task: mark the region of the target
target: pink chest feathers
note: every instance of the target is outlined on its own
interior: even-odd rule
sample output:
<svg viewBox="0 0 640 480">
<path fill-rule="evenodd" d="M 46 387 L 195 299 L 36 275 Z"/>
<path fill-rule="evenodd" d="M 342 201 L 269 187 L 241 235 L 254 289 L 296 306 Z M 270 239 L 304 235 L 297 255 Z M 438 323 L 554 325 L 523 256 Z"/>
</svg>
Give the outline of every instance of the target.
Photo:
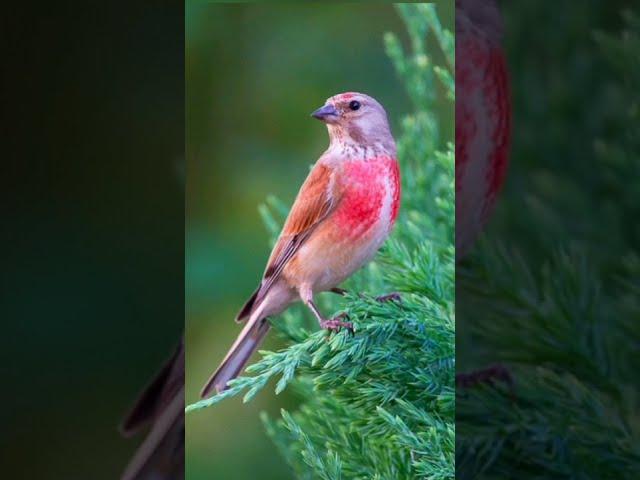
<svg viewBox="0 0 640 480">
<path fill-rule="evenodd" d="M 363 234 L 377 226 L 381 226 L 388 231 L 394 223 L 398 213 L 400 202 L 400 182 L 398 165 L 395 159 L 388 157 L 378 157 L 365 161 L 354 161 L 344 164 L 340 180 L 342 195 L 340 205 L 335 213 L 337 225 L 348 235 L 358 235 Z"/>
</svg>

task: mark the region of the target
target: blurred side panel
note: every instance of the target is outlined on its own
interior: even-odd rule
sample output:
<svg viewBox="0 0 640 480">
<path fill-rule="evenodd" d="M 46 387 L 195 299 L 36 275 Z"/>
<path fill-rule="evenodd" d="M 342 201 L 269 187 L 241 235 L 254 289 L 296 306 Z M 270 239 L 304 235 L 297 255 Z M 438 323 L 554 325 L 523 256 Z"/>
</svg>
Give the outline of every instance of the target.
<svg viewBox="0 0 640 480">
<path fill-rule="evenodd" d="M 640 203 L 640 131 L 638 93 L 640 82 L 640 7 L 628 2 L 509 2 L 457 0 L 456 5 L 456 193 L 457 197 L 456 340 L 457 389 L 456 394 L 456 474 L 460 479 L 519 478 L 638 478 L 640 467 L 639 377 L 640 313 L 640 230 L 638 226 Z"/>
<path fill-rule="evenodd" d="M 2 188 L 2 272 L 2 346 L 0 350 L 3 400 L 0 456 L 3 478 L 118 479 L 147 433 L 125 440 L 117 428 L 137 396 L 179 344 L 183 326 L 184 209 L 183 166 L 184 126 L 184 15 L 181 1 L 150 6 L 101 2 L 90 5 L 66 4 L 8 6 L 2 14 L 2 113 L 3 117 Z"/>
</svg>

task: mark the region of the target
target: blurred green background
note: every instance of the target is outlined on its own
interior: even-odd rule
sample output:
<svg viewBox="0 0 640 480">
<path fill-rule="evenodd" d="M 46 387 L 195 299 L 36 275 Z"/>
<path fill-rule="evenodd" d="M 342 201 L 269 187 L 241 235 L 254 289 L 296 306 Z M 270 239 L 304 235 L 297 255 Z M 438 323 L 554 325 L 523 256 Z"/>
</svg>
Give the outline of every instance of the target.
<svg viewBox="0 0 640 480">
<path fill-rule="evenodd" d="M 399 131 L 398 120 L 412 109 L 383 49 L 383 32 L 392 31 L 406 42 L 404 27 L 392 5 L 374 4 L 276 5 L 188 4 L 186 8 L 186 161 L 187 167 L 185 253 L 186 349 L 186 400 L 189 404 L 198 399 L 198 392 L 240 331 L 232 319 L 258 283 L 269 253 L 268 237 L 256 207 L 271 193 L 290 205 L 309 168 L 329 144 L 325 126 L 308 116 L 330 96 L 345 91 L 362 91 L 375 97 L 386 107 L 395 133 Z M 261 410 L 277 415 L 281 407 L 290 408 L 296 400 L 286 392 L 277 397 L 269 387 L 248 405 L 236 397 L 214 407 L 186 415 L 187 478 L 192 480 L 218 478 L 254 478 L 258 472 L 263 480 L 291 478 L 291 474 L 267 437 L 258 418 Z M 438 9 L 444 25 L 453 30 L 453 1 L 447 8 Z M 276 349 L 279 343 L 273 334 L 263 348 Z"/>
<path fill-rule="evenodd" d="M 116 428 L 136 396 L 175 347 L 183 330 L 184 240 L 183 182 L 180 175 L 184 146 L 183 4 L 127 5 L 125 15 L 119 5 L 104 2 L 97 4 L 15 4 L 6 12 L 3 27 L 3 111 L 6 115 L 0 202 L 2 217 L 0 317 L 3 325 L 0 364 L 3 407 L 0 414 L 0 461 L 3 479 L 112 480 L 118 478 L 143 436 L 124 440 Z"/>
</svg>

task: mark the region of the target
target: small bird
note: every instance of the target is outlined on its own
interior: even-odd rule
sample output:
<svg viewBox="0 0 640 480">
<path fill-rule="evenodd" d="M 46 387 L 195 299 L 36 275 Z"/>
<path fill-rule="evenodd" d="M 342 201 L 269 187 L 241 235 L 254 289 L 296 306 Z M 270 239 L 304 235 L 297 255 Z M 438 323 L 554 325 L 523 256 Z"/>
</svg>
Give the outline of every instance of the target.
<svg viewBox="0 0 640 480">
<path fill-rule="evenodd" d="M 321 314 L 314 301 L 315 293 L 337 289 L 339 284 L 372 259 L 389 234 L 398 214 L 401 189 L 396 147 L 384 108 L 373 98 L 362 93 L 346 92 L 329 98 L 322 107 L 313 112 L 311 116 L 327 124 L 330 142 L 329 146 L 312 168 L 296 198 L 268 261 L 261 283 L 238 314 L 236 322 L 247 322 L 221 364 L 201 391 L 202 398 L 208 396 L 214 389 L 218 392 L 225 390 L 228 382 L 239 374 L 270 328 L 267 318 L 282 312 L 292 303 L 300 300 L 310 309 L 322 328 L 333 330 L 352 327 L 350 323 L 342 321 L 342 316 L 328 319 Z"/>
</svg>

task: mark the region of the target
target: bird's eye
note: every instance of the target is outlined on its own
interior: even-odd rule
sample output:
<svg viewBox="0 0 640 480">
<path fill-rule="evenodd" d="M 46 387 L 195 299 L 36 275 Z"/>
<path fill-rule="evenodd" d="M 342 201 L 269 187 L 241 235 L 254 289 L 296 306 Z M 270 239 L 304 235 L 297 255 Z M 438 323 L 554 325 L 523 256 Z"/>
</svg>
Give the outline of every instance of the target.
<svg viewBox="0 0 640 480">
<path fill-rule="evenodd" d="M 349 103 L 349 108 L 354 111 L 355 111 L 359 109 L 361 105 L 358 101 L 354 100 Z"/>
</svg>

